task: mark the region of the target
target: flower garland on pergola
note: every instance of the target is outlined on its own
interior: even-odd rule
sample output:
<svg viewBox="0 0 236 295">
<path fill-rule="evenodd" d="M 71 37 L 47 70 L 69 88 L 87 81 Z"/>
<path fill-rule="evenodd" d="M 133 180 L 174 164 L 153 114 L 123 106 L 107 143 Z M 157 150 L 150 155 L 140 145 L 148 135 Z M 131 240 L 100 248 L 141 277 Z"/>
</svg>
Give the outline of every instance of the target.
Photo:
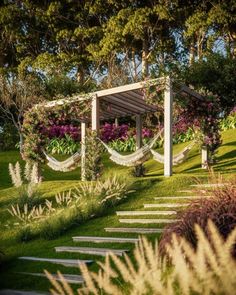
<svg viewBox="0 0 236 295">
<path fill-rule="evenodd" d="M 45 162 L 45 155 L 43 154 L 43 150 L 49 140 L 43 131 L 44 129 L 54 125 L 62 125 L 68 123 L 78 125 L 79 122 L 88 120 L 91 110 L 91 99 L 85 99 L 85 100 L 68 101 L 62 104 L 56 104 L 52 107 L 49 107 L 44 104 L 37 105 L 30 109 L 25 115 L 23 125 L 24 142 L 23 149 L 23 158 L 30 161 Z"/>
</svg>

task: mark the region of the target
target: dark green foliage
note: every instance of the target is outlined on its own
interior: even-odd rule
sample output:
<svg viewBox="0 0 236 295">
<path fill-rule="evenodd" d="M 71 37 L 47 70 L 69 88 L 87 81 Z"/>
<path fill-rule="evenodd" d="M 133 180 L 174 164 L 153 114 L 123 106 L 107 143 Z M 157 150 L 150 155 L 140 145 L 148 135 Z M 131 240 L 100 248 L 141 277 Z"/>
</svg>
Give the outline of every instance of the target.
<svg viewBox="0 0 236 295">
<path fill-rule="evenodd" d="M 0 133 L 0 150 L 3 151 L 8 150 L 12 150 L 16 149 L 16 146 L 19 141 L 19 136 L 17 131 L 15 127 L 11 124 L 7 122 L 2 126 L 2 130 Z"/>
<path fill-rule="evenodd" d="M 43 198 L 42 199 L 42 194 L 39 193 L 37 189 L 37 188 L 30 184 L 26 185 L 22 185 L 24 186 L 18 188 L 18 194 L 17 199 L 11 204 L 14 205 L 18 204 L 20 209 L 23 210 L 25 204 L 29 205 L 28 206 L 29 211 L 30 210 L 35 206 L 39 206 L 39 205 L 44 203 L 45 202 Z"/>
<path fill-rule="evenodd" d="M 16 239 L 21 242 L 27 242 L 33 240 L 35 238 L 35 234 L 32 231 L 31 227 L 28 225 L 24 225 L 26 226 L 21 227 L 18 232 Z"/>
<path fill-rule="evenodd" d="M 103 149 L 101 142 L 99 141 L 97 137 L 97 133 L 94 131 L 88 131 L 88 135 L 86 137 L 86 165 L 86 169 L 85 176 L 87 180 L 95 180 L 100 176 L 102 171 L 102 167 L 101 156 Z"/>
<path fill-rule="evenodd" d="M 221 111 L 225 111 L 226 115 L 236 104 L 236 59 L 227 58 L 219 54 L 210 54 L 206 60 L 199 61 L 195 63 L 189 68 L 186 69 L 185 74 L 185 79 L 187 83 L 193 85 L 197 89 L 202 89 L 215 95 L 220 99 Z"/>
</svg>

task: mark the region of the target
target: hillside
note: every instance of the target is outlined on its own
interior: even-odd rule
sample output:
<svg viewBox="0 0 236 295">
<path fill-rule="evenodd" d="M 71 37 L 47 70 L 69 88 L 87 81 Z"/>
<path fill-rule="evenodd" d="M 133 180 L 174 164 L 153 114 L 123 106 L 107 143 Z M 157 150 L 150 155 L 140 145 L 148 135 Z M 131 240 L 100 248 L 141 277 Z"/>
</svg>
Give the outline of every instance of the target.
<svg viewBox="0 0 236 295">
<path fill-rule="evenodd" d="M 46 279 L 20 273 L 20 272 L 31 273 L 42 273 L 44 268 L 54 273 L 59 269 L 62 273 L 73 274 L 78 274 L 78 268 L 66 267 L 44 262 L 38 262 L 19 260 L 16 257 L 23 256 L 31 256 L 53 258 L 60 258 L 73 259 L 77 258 L 84 259 L 102 260 L 104 259 L 94 255 L 69 253 L 55 253 L 54 247 L 59 246 L 72 246 L 72 236 L 98 236 L 132 238 L 137 238 L 139 234 L 133 233 L 109 233 L 104 231 L 104 228 L 111 228 L 120 227 L 119 218 L 114 211 L 135 210 L 144 210 L 143 205 L 147 203 L 153 203 L 154 197 L 181 196 L 180 190 L 186 189 L 195 182 L 196 178 L 206 181 L 208 176 L 208 172 L 201 169 L 200 164 L 200 155 L 197 146 L 191 152 L 186 162 L 174 168 L 174 175 L 170 178 L 163 178 L 163 167 L 151 159 L 145 164 L 147 172 L 145 177 L 134 179 L 129 169 L 112 164 L 106 155 L 104 158 L 104 178 L 112 174 L 112 170 L 134 183 L 132 187 L 135 191 L 130 195 L 126 201 L 115 208 L 109 210 L 104 216 L 92 219 L 80 225 L 75 227 L 59 238 L 51 240 L 38 239 L 26 243 L 22 243 L 17 240 L 17 226 L 8 228 L 5 226 L 6 221 L 10 221 L 10 216 L 7 209 L 16 195 L 16 190 L 11 188 L 10 179 L 8 175 L 8 163 L 19 161 L 19 155 L 14 151 L 0 153 L 0 220 L 1 224 L 0 239 L 0 250 L 4 252 L 4 262 L 1 267 L 0 282 L 0 287 L 4 288 L 47 291 L 49 288 L 49 284 Z M 45 167 L 43 169 L 44 181 L 39 189 L 43 193 L 45 198 L 49 198 L 58 192 L 66 190 L 80 183 L 80 176 L 79 169 L 65 174 L 52 171 Z M 225 131 L 222 136 L 223 138 L 223 143 L 219 150 L 217 158 L 217 163 L 214 167 L 214 171 L 222 173 L 225 177 L 236 175 L 236 129 Z M 123 244 L 109 244 L 109 247 L 117 249 L 126 249 L 130 250 L 134 247 L 128 243 Z M 156 224 L 129 224 L 124 227 L 158 228 Z M 182 149 L 187 143 L 174 146 L 174 152 L 176 153 Z M 155 233 L 148 236 L 153 240 L 160 235 L 159 234 Z M 97 263 L 93 263 L 90 269 L 98 269 Z M 82 246 L 91 246 L 91 242 L 84 242 Z M 98 247 L 107 247 L 106 243 L 100 243 Z"/>
</svg>

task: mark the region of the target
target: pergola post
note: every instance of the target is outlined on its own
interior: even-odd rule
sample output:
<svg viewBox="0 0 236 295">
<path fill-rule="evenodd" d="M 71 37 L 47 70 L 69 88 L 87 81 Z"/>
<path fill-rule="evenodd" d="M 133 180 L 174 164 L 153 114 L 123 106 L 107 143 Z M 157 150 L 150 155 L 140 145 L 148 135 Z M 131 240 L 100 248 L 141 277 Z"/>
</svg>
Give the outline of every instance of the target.
<svg viewBox="0 0 236 295">
<path fill-rule="evenodd" d="M 172 85 L 170 77 L 166 77 L 166 84 L 164 96 L 164 176 L 168 177 L 172 175 L 172 158 L 173 154 L 172 145 L 172 116 L 173 100 L 173 96 Z"/>
<path fill-rule="evenodd" d="M 142 116 L 140 115 L 136 115 L 136 149 L 138 149 L 142 147 Z"/>
<path fill-rule="evenodd" d="M 100 117 L 99 108 L 99 100 L 97 96 L 98 95 L 95 95 L 92 101 L 92 116 L 91 120 L 92 124 L 92 130 L 97 132 L 98 133 L 99 133 L 100 125 L 100 119 L 99 115 Z"/>
<path fill-rule="evenodd" d="M 86 124 L 85 122 L 81 122 L 81 180 L 84 181 L 86 180 L 86 172 L 85 167 L 86 163 Z"/>
<path fill-rule="evenodd" d="M 208 151 L 207 147 L 203 146 L 205 147 L 202 147 L 201 151 L 202 161 L 201 160 L 202 167 L 203 169 L 207 169 L 208 165 L 208 159 L 209 161 L 208 156 Z"/>
</svg>

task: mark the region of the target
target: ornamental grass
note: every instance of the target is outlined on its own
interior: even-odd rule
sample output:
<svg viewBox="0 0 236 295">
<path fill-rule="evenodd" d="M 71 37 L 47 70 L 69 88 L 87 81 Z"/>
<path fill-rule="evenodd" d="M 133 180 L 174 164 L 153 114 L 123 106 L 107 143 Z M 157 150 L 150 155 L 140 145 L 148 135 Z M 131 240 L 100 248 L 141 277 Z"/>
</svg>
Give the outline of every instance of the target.
<svg viewBox="0 0 236 295">
<path fill-rule="evenodd" d="M 227 182 L 224 181 L 220 178 L 217 179 L 213 174 L 214 181 L 213 183 L 219 184 L 211 189 L 198 191 L 198 194 L 202 194 L 202 196 L 191 202 L 189 206 L 184 211 L 180 211 L 177 217 L 178 221 L 166 227 L 164 232 L 162 235 L 160 243 L 160 250 L 163 254 L 166 250 L 166 245 L 170 243 L 173 234 L 179 237 L 184 237 L 195 249 L 197 246 L 197 236 L 195 230 L 195 224 L 199 225 L 208 237 L 209 235 L 207 224 L 209 219 L 213 222 L 217 228 L 223 239 L 227 238 L 236 226 L 236 177 Z M 236 256 L 236 245 L 234 245 L 232 252 L 235 258 Z M 206 198 L 206 194 L 211 196 Z"/>
<path fill-rule="evenodd" d="M 167 245 L 168 260 L 161 256 L 159 250 L 157 243 L 154 245 L 145 238 L 141 238 L 134 251 L 134 260 L 125 255 L 123 259 L 112 254 L 106 255 L 105 262 L 99 263 L 100 267 L 98 273 L 90 272 L 85 264 L 80 268 L 85 281 L 83 286 L 74 291 L 59 272 L 60 282 L 55 280 L 50 273 L 46 271 L 46 275 L 52 283 L 51 294 L 58 295 L 88 294 L 133 295 L 149 294 L 162 295 L 175 295 L 179 294 L 188 295 L 193 294 L 198 295 L 219 294 L 230 295 L 235 294 L 236 284 L 236 263 L 232 256 L 232 248 L 234 247 L 236 238 L 236 229 L 224 240 L 215 225 L 210 221 L 207 226 L 208 235 L 203 231 L 199 225 L 195 225 L 195 231 L 198 242 L 195 249 L 183 238 L 179 238 L 174 234 L 172 237 L 171 244 Z"/>
</svg>

